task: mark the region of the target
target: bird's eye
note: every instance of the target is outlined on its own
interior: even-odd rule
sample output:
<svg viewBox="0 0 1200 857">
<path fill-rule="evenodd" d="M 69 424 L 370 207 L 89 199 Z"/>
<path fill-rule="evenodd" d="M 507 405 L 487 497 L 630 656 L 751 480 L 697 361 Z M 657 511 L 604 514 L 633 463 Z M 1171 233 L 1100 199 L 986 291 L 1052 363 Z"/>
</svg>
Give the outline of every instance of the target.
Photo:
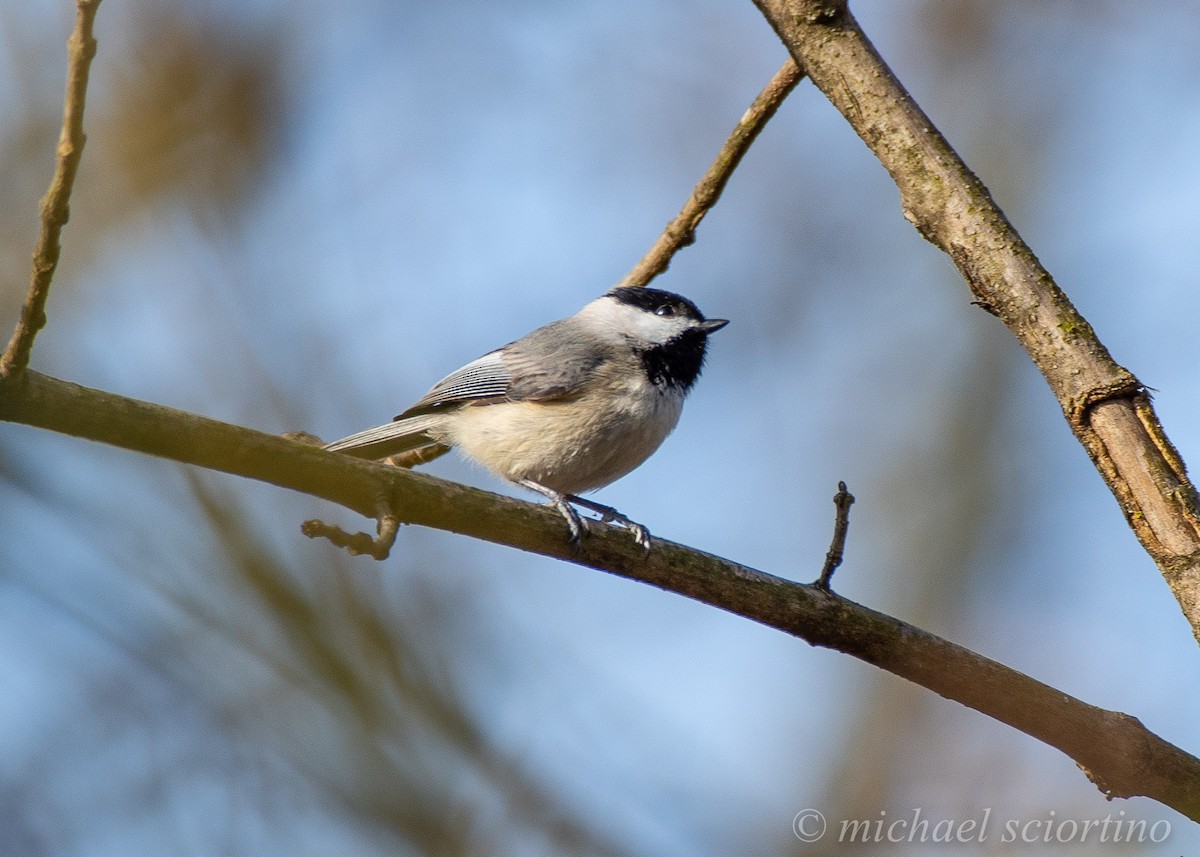
<svg viewBox="0 0 1200 857">
<path fill-rule="evenodd" d="M 655 309 L 655 314 L 662 317 L 668 317 L 674 315 L 674 307 L 667 305 L 661 305 Z"/>
</svg>

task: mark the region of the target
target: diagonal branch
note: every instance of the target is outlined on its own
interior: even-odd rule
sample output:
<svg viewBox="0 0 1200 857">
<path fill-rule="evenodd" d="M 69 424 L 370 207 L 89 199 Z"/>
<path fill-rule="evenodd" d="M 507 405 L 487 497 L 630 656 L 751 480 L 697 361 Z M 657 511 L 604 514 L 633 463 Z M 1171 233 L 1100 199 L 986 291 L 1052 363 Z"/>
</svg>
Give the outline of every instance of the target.
<svg viewBox="0 0 1200 857">
<path fill-rule="evenodd" d="M 790 58 L 776 73 L 748 108 L 679 213 L 667 226 L 648 252 L 617 285 L 624 286 L 645 286 L 667 269 L 673 256 L 681 249 L 694 243 L 696 230 L 707 213 L 718 201 L 730 177 L 751 145 L 785 99 L 804 76 L 804 71 Z"/>
<path fill-rule="evenodd" d="M 965 278 L 978 304 L 1002 320 L 1025 348 L 1057 397 L 1068 423 L 1112 491 L 1136 536 L 1161 571 L 1200 641 L 1200 506 L 1182 461 L 1161 426 L 1144 385 L 1117 363 L 996 205 L 984 185 L 975 177 L 897 80 L 856 23 L 844 0 L 754 0 L 793 56 L 876 155 L 899 187 L 903 214 L 924 237 L 949 255 Z"/>
<path fill-rule="evenodd" d="M 76 0 L 77 10 L 76 25 L 68 41 L 69 57 L 63 123 L 57 148 L 56 169 L 49 188 L 41 204 L 41 227 L 33 257 L 31 280 L 18 323 L 6 348 L 0 358 L 0 375 L 19 373 L 27 366 L 36 334 L 46 324 L 45 307 L 49 288 L 59 260 L 61 231 L 69 218 L 69 200 L 86 138 L 83 129 L 83 116 L 90 68 L 97 46 L 93 34 L 93 24 L 100 0 Z"/>
<path fill-rule="evenodd" d="M 1069 755 L 1101 790 L 1111 797 L 1148 796 L 1200 822 L 1200 761 L 1146 729 L 1136 718 L 1091 706 L 1029 677 L 922 630 L 838 596 L 818 585 L 803 585 L 668 541 L 657 540 L 649 558 L 622 529 L 597 523 L 577 554 L 568 546 L 561 518 L 552 510 L 403 469 L 329 453 L 314 446 L 69 383 L 28 371 L 14 378 L 0 378 L 0 420 L 22 423 L 266 482 L 332 501 L 370 517 L 378 512 L 379 497 L 387 497 L 397 522 L 433 527 L 564 560 L 659 587 L 772 627 L 816 645 L 844 652 L 997 719 Z"/>
</svg>

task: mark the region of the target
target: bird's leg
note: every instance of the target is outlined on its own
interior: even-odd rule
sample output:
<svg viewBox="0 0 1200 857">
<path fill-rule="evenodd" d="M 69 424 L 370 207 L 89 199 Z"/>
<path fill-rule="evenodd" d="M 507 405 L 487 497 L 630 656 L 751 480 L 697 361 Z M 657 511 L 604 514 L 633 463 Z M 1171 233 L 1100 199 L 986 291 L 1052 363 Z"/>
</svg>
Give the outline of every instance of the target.
<svg viewBox="0 0 1200 857">
<path fill-rule="evenodd" d="M 587 524 L 570 504 L 569 497 L 531 480 L 519 479 L 518 484 L 543 496 L 550 502 L 565 520 L 569 529 L 569 542 L 574 550 L 578 550 L 582 535 L 587 531 Z"/>
<path fill-rule="evenodd" d="M 571 503 L 576 504 L 595 512 L 601 516 L 602 522 L 614 522 L 630 530 L 633 534 L 636 543 L 649 553 L 651 544 L 649 531 L 645 526 L 633 521 L 612 507 L 602 504 L 574 495 L 565 495 L 565 500 Z"/>
</svg>

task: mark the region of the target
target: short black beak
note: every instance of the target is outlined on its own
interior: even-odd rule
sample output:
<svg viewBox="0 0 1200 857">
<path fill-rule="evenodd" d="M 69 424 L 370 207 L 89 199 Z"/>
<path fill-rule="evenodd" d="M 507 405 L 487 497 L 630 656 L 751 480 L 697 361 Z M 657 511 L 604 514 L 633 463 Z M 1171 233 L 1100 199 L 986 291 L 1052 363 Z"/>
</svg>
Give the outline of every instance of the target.
<svg viewBox="0 0 1200 857">
<path fill-rule="evenodd" d="M 730 321 L 726 319 L 709 319 L 696 326 L 706 334 L 710 334 L 726 326 Z"/>
</svg>

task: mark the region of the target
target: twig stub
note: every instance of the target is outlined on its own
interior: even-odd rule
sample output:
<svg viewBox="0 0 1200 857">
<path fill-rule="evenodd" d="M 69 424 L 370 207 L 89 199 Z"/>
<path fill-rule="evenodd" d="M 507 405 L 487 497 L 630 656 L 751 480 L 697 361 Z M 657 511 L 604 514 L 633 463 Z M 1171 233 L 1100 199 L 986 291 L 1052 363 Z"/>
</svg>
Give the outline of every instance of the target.
<svg viewBox="0 0 1200 857">
<path fill-rule="evenodd" d="M 821 574 L 813 585 L 830 592 L 832 576 L 843 560 L 845 543 L 848 531 L 850 508 L 855 501 L 854 496 L 848 492 L 846 483 L 842 480 L 838 484 L 838 491 L 833 498 L 836 509 L 834 532 Z"/>
<path fill-rule="evenodd" d="M 310 538 L 326 538 L 338 547 L 345 548 L 352 556 L 365 555 L 380 561 L 387 559 L 396 540 L 400 524 L 400 518 L 393 512 L 391 502 L 385 497 L 377 501 L 377 535 L 373 537 L 363 532 L 349 533 L 336 526 L 317 519 L 310 519 L 301 524 L 301 533 Z"/>
</svg>

